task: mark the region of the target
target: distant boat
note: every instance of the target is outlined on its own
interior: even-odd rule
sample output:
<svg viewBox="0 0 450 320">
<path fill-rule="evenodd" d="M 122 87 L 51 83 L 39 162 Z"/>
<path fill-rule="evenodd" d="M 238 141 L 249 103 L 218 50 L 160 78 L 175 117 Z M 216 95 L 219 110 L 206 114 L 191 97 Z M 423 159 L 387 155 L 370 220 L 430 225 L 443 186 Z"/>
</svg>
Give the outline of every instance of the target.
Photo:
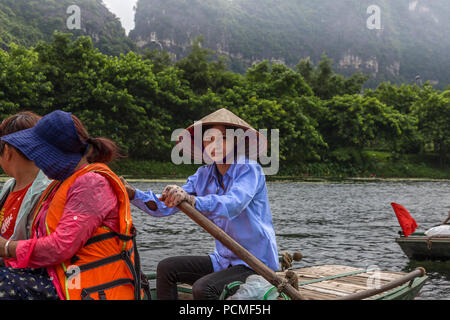
<svg viewBox="0 0 450 320">
<path fill-rule="evenodd" d="M 423 232 L 415 232 L 407 237 L 404 236 L 403 233 L 399 232 L 400 236 L 395 239 L 395 240 L 400 246 L 403 251 L 407 256 L 409 258 L 413 260 L 439 260 L 443 261 L 450 260 L 450 237 L 429 237 Z"/>
</svg>

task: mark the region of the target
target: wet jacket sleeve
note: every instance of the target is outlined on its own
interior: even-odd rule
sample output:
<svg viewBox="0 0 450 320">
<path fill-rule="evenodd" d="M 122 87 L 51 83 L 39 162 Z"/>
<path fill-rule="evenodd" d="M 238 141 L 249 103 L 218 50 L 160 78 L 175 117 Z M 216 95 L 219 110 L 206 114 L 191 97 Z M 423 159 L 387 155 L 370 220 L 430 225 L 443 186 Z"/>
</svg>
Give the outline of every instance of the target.
<svg viewBox="0 0 450 320">
<path fill-rule="evenodd" d="M 171 215 L 179 211 L 176 207 L 172 208 L 165 206 L 164 202 L 161 202 L 158 198 L 162 195 L 156 194 L 150 190 L 144 191 L 137 189 L 136 190 L 135 196 L 131 203 L 140 209 L 149 214 L 156 217 L 167 216 Z M 188 194 L 192 195 L 196 195 L 195 188 L 195 183 L 197 179 L 198 173 L 196 173 L 188 178 L 186 184 L 182 187 Z M 151 201 L 156 202 L 157 208 L 155 211 L 149 209 L 145 203 Z"/>
<path fill-rule="evenodd" d="M 12 266 L 38 268 L 58 264 L 72 257 L 96 231 L 98 227 L 105 225 L 118 232 L 118 207 L 117 198 L 112 188 L 107 179 L 96 173 L 87 173 L 77 179 L 68 191 L 67 200 L 63 215 L 54 233 L 43 237 L 20 241 L 17 247 L 16 253 L 17 257 Z"/>
</svg>

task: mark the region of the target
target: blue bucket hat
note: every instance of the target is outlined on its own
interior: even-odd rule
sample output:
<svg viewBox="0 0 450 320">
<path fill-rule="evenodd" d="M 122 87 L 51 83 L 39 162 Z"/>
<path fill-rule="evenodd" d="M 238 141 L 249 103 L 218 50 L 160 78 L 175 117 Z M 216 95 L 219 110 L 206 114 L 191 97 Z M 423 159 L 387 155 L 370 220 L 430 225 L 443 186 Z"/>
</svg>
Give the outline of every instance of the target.
<svg viewBox="0 0 450 320">
<path fill-rule="evenodd" d="M 57 180 L 64 180 L 71 176 L 74 170 L 87 150 L 88 144 L 80 140 L 72 118 L 70 113 L 59 110 L 57 110 L 40 119 L 33 128 L 20 131 L 1 137 L 2 140 L 10 144 L 18 149 L 50 178 Z"/>
</svg>

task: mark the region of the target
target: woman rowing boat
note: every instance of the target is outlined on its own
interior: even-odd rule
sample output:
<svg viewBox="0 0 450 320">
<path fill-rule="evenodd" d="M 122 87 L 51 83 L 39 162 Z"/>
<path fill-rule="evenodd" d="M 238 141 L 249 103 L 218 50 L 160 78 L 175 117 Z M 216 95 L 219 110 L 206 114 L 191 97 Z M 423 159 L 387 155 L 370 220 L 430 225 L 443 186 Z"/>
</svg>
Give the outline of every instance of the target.
<svg viewBox="0 0 450 320">
<path fill-rule="evenodd" d="M 196 140 L 195 134 L 201 133 L 202 146 L 198 146 L 202 151 L 203 159 L 210 163 L 199 168 L 196 173 L 188 178 L 185 186 L 168 185 L 160 196 L 149 190 L 145 192 L 134 188 L 124 182 L 133 204 L 147 213 L 156 217 L 168 216 L 178 212 L 177 205 L 184 201 L 188 202 L 274 271 L 278 269 L 278 256 L 275 235 L 268 198 L 264 173 L 260 165 L 255 161 L 250 159 L 248 146 L 255 143 L 259 146 L 264 137 L 244 121 L 226 109 L 221 109 L 207 116 L 186 129 L 190 134 L 193 145 Z M 157 299 L 177 299 L 177 281 L 193 285 L 193 299 L 218 299 L 225 286 L 234 281 L 244 281 L 248 276 L 256 273 L 249 266 L 221 243 L 216 240 L 216 247 L 213 253 L 203 256 L 180 256 L 164 259 L 157 265 Z M 244 154 L 239 154 L 240 147 L 234 147 L 226 137 L 235 129 L 250 131 L 257 140 L 247 142 Z"/>
</svg>

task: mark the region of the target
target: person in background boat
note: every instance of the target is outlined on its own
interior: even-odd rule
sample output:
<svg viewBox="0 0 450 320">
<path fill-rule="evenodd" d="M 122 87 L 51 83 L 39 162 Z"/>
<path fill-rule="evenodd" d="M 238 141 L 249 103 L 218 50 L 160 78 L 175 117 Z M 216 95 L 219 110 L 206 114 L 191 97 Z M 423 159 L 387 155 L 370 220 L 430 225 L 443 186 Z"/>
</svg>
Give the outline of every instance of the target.
<svg viewBox="0 0 450 320">
<path fill-rule="evenodd" d="M 440 224 L 445 225 L 450 224 L 450 212 L 449 210 L 447 218 Z"/>
<path fill-rule="evenodd" d="M 55 180 L 48 187 L 41 198 L 33 218 L 31 239 L 15 241 L 0 237 L 0 255 L 6 259 L 11 267 L 0 268 L 0 299 L 129 299 L 140 298 L 140 279 L 134 279 L 137 272 L 134 262 L 137 253 L 133 251 L 134 234 L 127 193 L 121 181 L 105 164 L 114 159 L 118 153 L 114 141 L 102 138 L 91 138 L 78 118 L 69 113 L 57 110 L 43 117 L 33 128 L 16 132 L 2 137 L 1 140 L 18 149 L 50 178 Z"/>
<path fill-rule="evenodd" d="M 212 162 L 199 168 L 196 173 L 188 178 L 185 186 L 168 185 L 160 197 L 150 190 L 144 192 L 129 185 L 123 180 L 133 204 L 150 215 L 158 217 L 172 215 L 179 210 L 175 207 L 183 201 L 188 202 L 269 267 L 275 271 L 280 267 L 273 223 L 268 198 L 265 177 L 261 166 L 255 161 L 248 159 L 248 153 L 233 158 L 240 161 L 218 161 L 229 159 L 236 149 L 226 143 L 226 129 L 235 129 L 240 128 L 254 132 L 257 139 L 264 139 L 258 132 L 244 121 L 226 109 L 221 109 L 197 122 L 187 129 L 194 142 L 195 126 L 201 126 L 200 135 L 204 136 L 203 147 Z M 193 299 L 218 299 L 226 285 L 235 281 L 245 282 L 246 277 L 256 273 L 248 265 L 220 242 L 216 240 L 216 248 L 212 254 L 201 256 L 178 256 L 165 259 L 158 264 L 156 286 L 158 300 L 177 300 L 177 282 L 193 284 Z M 209 129 L 213 129 L 221 134 L 208 137 Z M 259 141 L 250 141 L 251 144 Z"/>
<path fill-rule="evenodd" d="M 0 192 L 0 236 L 6 239 L 19 240 L 29 239 L 32 215 L 30 214 L 37 203 L 40 197 L 51 181 L 39 168 L 18 149 L 4 141 L 0 141 L 0 165 L 5 173 L 12 178 L 7 181 L 3 186 Z M 22 130 L 31 128 L 39 121 L 41 117 L 33 112 L 25 111 L 9 117 L 3 120 L 0 125 L 0 137 Z"/>
</svg>

